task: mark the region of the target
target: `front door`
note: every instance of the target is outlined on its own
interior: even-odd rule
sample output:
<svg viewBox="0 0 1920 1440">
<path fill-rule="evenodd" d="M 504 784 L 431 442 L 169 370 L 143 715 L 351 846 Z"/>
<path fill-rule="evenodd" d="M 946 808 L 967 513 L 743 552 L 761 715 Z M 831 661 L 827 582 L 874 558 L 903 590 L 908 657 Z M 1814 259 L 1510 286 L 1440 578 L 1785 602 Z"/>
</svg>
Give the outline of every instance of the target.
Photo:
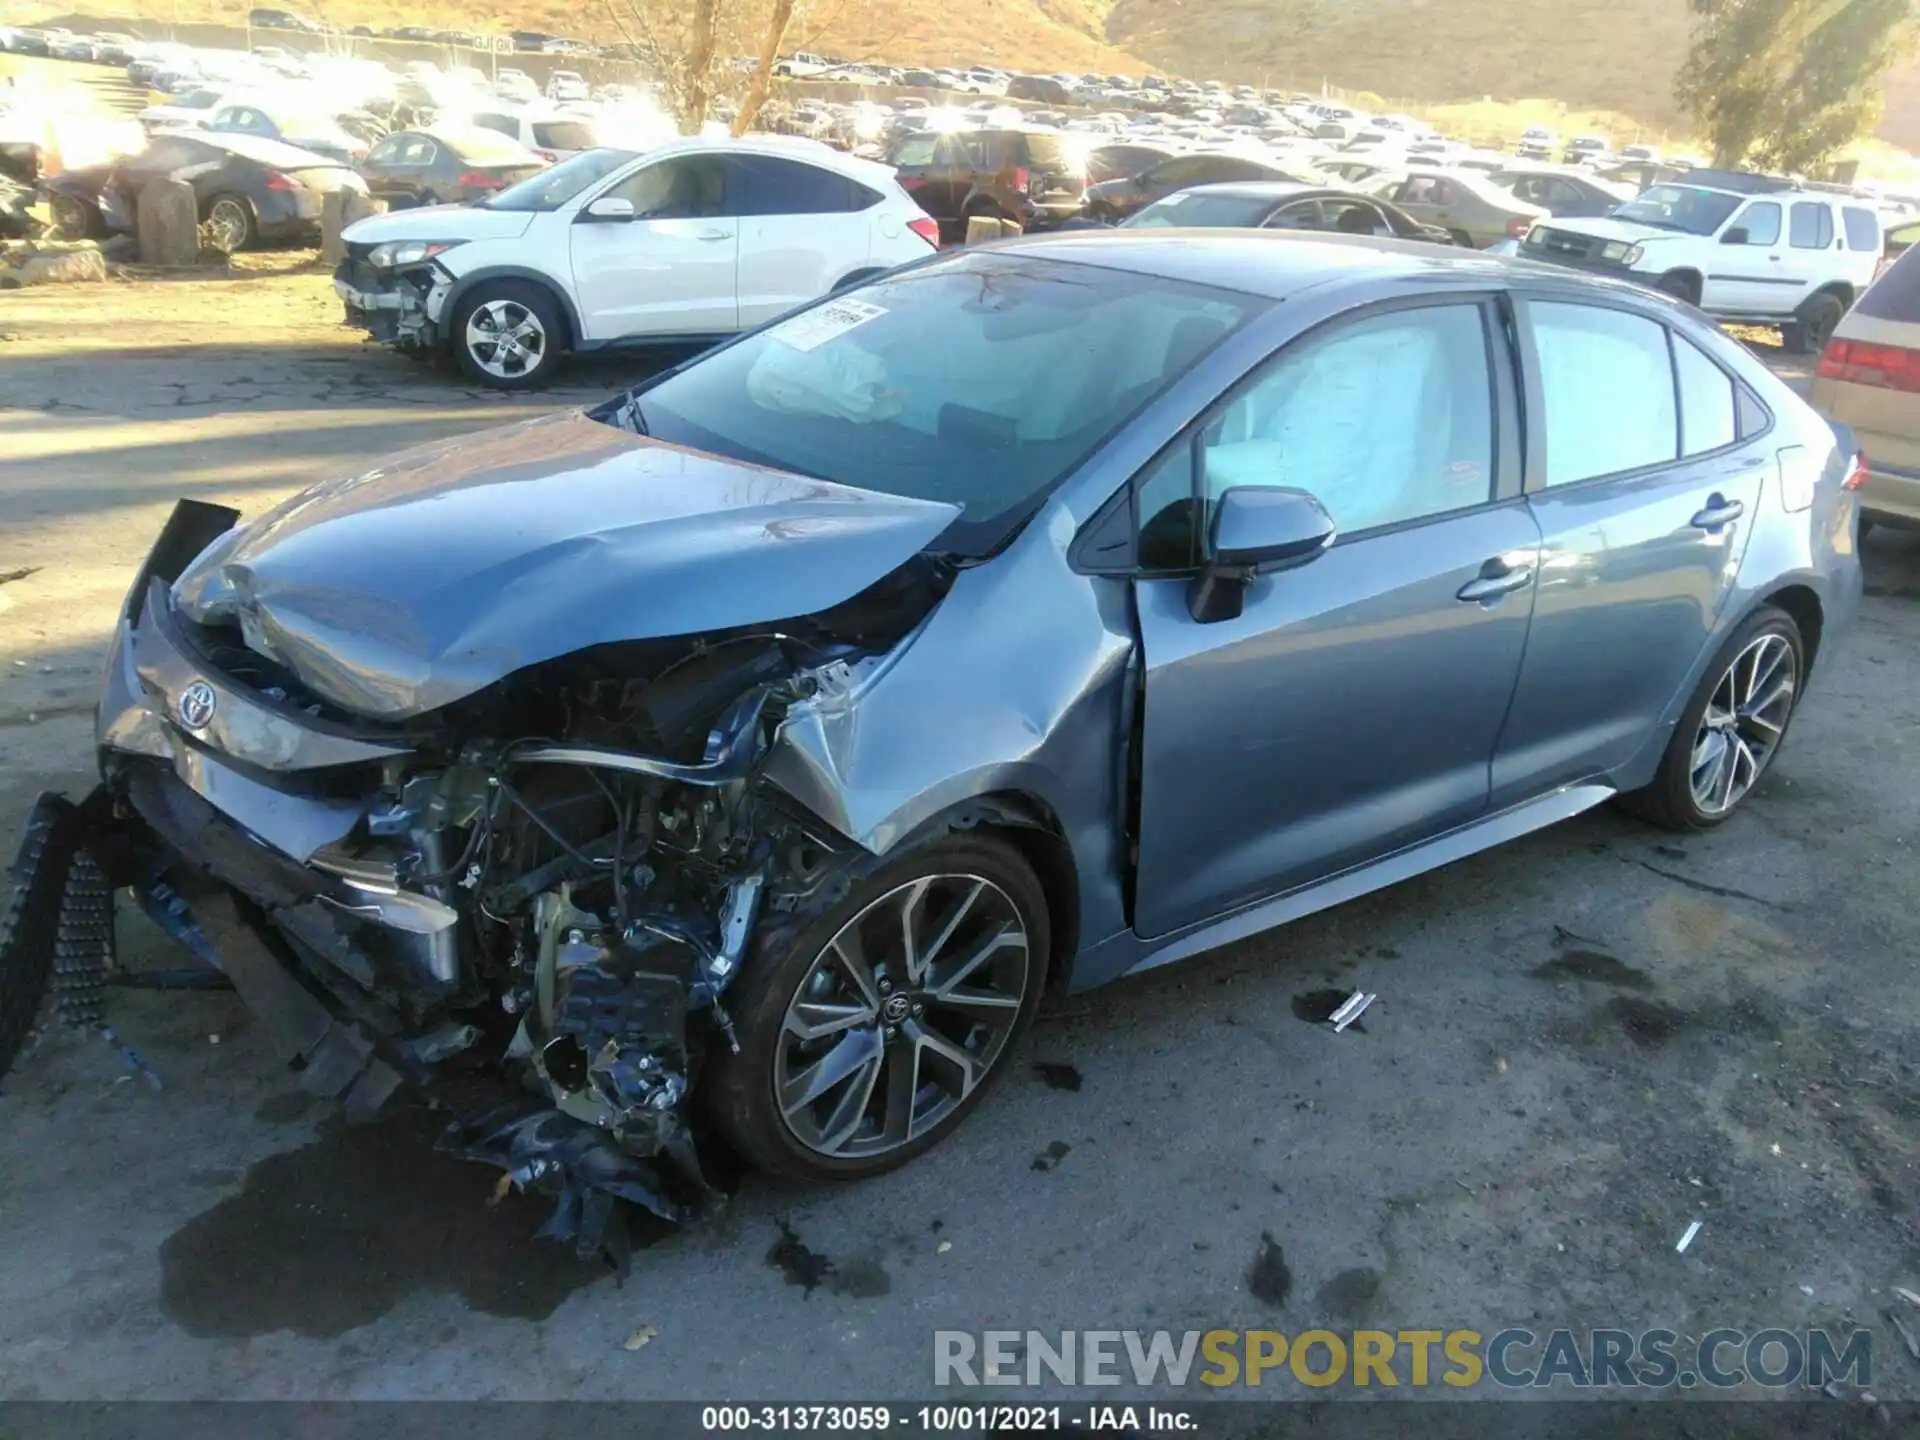
<svg viewBox="0 0 1920 1440">
<path fill-rule="evenodd" d="M 1746 315 L 1788 315 L 1798 303 L 1799 282 L 1794 275 L 1795 267 L 1788 262 L 1783 207 L 1777 200 L 1750 201 L 1722 232 L 1722 241 L 1709 261 L 1703 287 L 1702 306 L 1712 311 Z"/>
<path fill-rule="evenodd" d="M 1230 487 L 1267 485 L 1307 490 L 1322 502 L 1341 532 L 1332 548 L 1301 568 L 1256 579 L 1237 618 L 1202 624 L 1191 617 L 1185 575 L 1136 582 L 1144 667 L 1136 930 L 1150 938 L 1327 876 L 1471 820 L 1487 807 L 1490 761 L 1526 649 L 1538 532 L 1511 476 L 1495 474 L 1500 441 L 1488 355 L 1505 343 L 1482 304 L 1472 300 L 1389 310 L 1318 332 L 1284 349 L 1140 483 L 1142 564 L 1172 569 L 1202 541 L 1178 532 Z"/>
<path fill-rule="evenodd" d="M 1680 696 L 1713 636 L 1757 516 L 1763 477 L 1774 464 L 1772 445 L 1755 434 L 1742 439 L 1735 383 L 1702 348 L 1675 331 L 1644 314 L 1582 304 L 1536 301 L 1523 305 L 1522 323 L 1538 359 L 1539 394 L 1529 399 L 1545 449 L 1528 502 L 1543 533 L 1539 585 L 1528 652 L 1494 768 L 1494 803 L 1603 775 L 1655 743 L 1662 717 Z"/>
<path fill-rule="evenodd" d="M 640 168 L 594 198 L 626 198 L 634 207 L 633 219 L 601 219 L 581 210 L 569 228 L 571 259 L 585 335 L 590 342 L 637 336 L 702 336 L 729 333 L 738 328 L 737 267 L 739 222 L 727 213 L 724 158 L 718 155 L 678 155 Z"/>
</svg>

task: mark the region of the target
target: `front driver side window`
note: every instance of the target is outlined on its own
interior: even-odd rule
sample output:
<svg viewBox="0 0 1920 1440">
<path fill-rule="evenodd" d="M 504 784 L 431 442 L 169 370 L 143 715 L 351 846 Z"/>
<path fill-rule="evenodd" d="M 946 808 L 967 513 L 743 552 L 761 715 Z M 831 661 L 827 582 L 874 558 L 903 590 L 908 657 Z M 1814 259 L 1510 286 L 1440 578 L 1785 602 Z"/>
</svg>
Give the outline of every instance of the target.
<svg viewBox="0 0 1920 1440">
<path fill-rule="evenodd" d="M 1210 503 L 1234 486 L 1281 486 L 1309 491 L 1322 503 L 1343 534 L 1401 523 L 1479 505 L 1491 499 L 1494 442 L 1491 376 L 1482 311 L 1476 304 L 1454 304 L 1390 312 L 1290 346 L 1203 431 L 1204 498 Z"/>
<path fill-rule="evenodd" d="M 1747 206 L 1736 219 L 1730 229 L 1744 229 L 1747 233 L 1746 244 L 1756 246 L 1771 246 L 1779 243 L 1781 226 L 1781 208 L 1775 202 L 1756 202 Z"/>
<path fill-rule="evenodd" d="M 661 220 L 704 218 L 726 215 L 722 157 L 694 155 L 662 161 L 642 168 L 606 192 L 606 198 L 627 198 L 633 205 L 636 220 Z"/>
</svg>

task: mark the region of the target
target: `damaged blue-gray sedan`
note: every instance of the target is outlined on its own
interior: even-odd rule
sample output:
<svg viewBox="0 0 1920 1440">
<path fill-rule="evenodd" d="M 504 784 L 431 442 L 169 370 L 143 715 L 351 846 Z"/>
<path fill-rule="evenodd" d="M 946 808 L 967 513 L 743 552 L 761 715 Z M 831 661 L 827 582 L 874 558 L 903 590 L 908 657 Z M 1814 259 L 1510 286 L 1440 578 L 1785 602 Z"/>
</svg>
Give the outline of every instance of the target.
<svg viewBox="0 0 1920 1440">
<path fill-rule="evenodd" d="M 306 1085 L 364 1116 L 418 1086 L 450 1112 L 449 1146 L 559 1198 L 551 1233 L 595 1248 L 617 1198 L 681 1218 L 712 1198 L 691 1136 L 716 1136 L 759 1167 L 814 1181 L 874 1175 L 936 1144 L 980 1101 L 1049 987 L 1085 988 L 1238 939 L 1620 798 L 1658 823 L 1702 829 L 1728 819 L 1776 759 L 1808 679 L 1859 602 L 1853 445 L 1696 312 L 1604 280 L 1407 243 L 1210 232 L 1064 235 L 936 257 L 772 323 L 603 405 L 407 452 L 256 518 L 182 501 L 126 596 L 97 713 L 102 785 L 83 801 L 44 797 L 27 828 L 0 965 L 0 1069 L 13 1058 L 48 989 L 69 1017 L 97 1024 L 119 887 L 227 975 Z"/>
</svg>

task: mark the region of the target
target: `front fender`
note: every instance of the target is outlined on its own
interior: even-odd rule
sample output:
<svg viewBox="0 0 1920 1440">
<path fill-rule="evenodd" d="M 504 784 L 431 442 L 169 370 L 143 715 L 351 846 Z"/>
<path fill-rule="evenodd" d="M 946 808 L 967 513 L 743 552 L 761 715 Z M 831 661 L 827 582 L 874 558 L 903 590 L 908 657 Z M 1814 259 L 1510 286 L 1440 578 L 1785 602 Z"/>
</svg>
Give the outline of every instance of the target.
<svg viewBox="0 0 1920 1440">
<path fill-rule="evenodd" d="M 1082 934 L 1099 939 L 1126 926 L 1121 884 L 1124 856 L 1126 702 L 1135 641 L 1125 583 L 1073 574 L 1064 559 L 1073 528 L 1064 510 L 1051 506 L 1006 552 L 988 564 L 964 571 L 919 630 L 880 660 L 823 677 L 819 693 L 789 709 L 765 765 L 768 778 L 842 834 L 876 854 L 887 853 L 929 822 L 980 797 L 1013 793 L 1030 796 L 1056 818 L 1077 870 Z"/>
</svg>

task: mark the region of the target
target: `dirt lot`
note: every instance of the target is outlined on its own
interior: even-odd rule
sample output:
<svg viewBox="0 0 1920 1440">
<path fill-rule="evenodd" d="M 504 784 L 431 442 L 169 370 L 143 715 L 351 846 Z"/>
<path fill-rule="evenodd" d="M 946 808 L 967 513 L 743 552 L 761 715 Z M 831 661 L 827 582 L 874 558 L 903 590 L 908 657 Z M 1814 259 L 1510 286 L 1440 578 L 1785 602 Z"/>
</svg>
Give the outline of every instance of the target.
<svg viewBox="0 0 1920 1440">
<path fill-rule="evenodd" d="M 850 1190 L 809 1193 L 748 1178 L 717 1224 L 656 1239 L 623 1285 L 530 1238 L 539 1207 L 486 1205 L 494 1174 L 430 1155 L 421 1117 L 349 1132 L 303 1103 L 230 996 L 114 992 L 119 1029 L 167 1081 L 161 1094 L 128 1080 L 105 1047 L 53 1031 L 0 1094 L 0 1396 L 33 1397 L 883 1397 L 929 1392 L 934 1327 L 1529 1327 L 1875 1327 L 1875 1392 L 1920 1399 L 1920 1370 L 1882 1317 L 1895 1284 L 1920 1289 L 1920 1101 L 1913 1086 L 1920 1025 L 1920 763 L 1920 543 L 1882 534 L 1868 545 L 1869 596 L 1857 626 L 1822 664 L 1788 750 L 1750 810 L 1721 832 L 1677 841 L 1607 810 L 1255 941 L 1054 1008 L 1026 1057 L 1075 1067 L 1077 1091 L 1016 1073 L 949 1144 L 900 1174 Z M 641 365 L 575 367 L 567 390 L 510 402 L 367 347 L 342 329 L 320 272 L 280 255 L 244 278 L 132 283 L 0 298 L 0 575 L 31 571 L 0 585 L 0 833 L 9 836 L 34 791 L 87 784 L 93 683 L 111 612 L 174 497 L 200 495 L 249 509 L 410 442 L 486 426 L 611 390 Z M 1358 1031 L 1308 1024 L 1323 991 L 1361 985 L 1382 995 Z M 785 1225 L 836 1268 L 815 1291 L 768 1258 Z M 1248 1285 L 1263 1231 L 1283 1249 L 1290 1285 Z M 130 921 L 129 964 L 176 963 Z M 645 1324 L 659 1335 L 635 1353 L 621 1343 Z M 1705 1225 L 1684 1256 L 1674 1243 L 1695 1218 Z"/>
</svg>

